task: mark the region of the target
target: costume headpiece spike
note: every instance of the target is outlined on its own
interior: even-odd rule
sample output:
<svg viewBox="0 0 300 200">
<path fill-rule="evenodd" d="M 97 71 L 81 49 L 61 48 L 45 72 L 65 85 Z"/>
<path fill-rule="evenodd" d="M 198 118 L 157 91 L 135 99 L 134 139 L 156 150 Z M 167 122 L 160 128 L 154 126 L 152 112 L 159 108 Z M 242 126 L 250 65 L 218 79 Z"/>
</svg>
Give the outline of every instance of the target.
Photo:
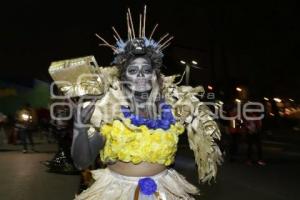
<svg viewBox="0 0 300 200">
<path fill-rule="evenodd" d="M 118 40 L 120 40 L 121 42 L 122 39 L 118 33 L 114 26 L 112 26 L 112 29 L 115 33 L 118 38 Z"/>
<path fill-rule="evenodd" d="M 171 43 L 169 43 L 165 45 L 160 47 L 159 49 L 162 51 L 163 50 L 168 47 Z"/>
<path fill-rule="evenodd" d="M 140 39 L 142 37 L 141 33 L 142 35 L 142 14 L 139 14 L 139 35 Z"/>
<path fill-rule="evenodd" d="M 117 43 L 119 40 L 115 35 L 114 35 L 113 36 Z"/>
<path fill-rule="evenodd" d="M 147 6 L 144 6 L 143 13 L 139 14 L 139 23 L 138 30 L 136 33 L 131 12 L 129 8 L 126 14 L 127 36 L 127 40 L 123 40 L 120 35 L 117 31 L 113 25 L 112 29 L 114 33 L 113 36 L 117 43 L 114 45 L 109 44 L 108 42 L 98 35 L 95 35 L 104 43 L 99 46 L 106 46 L 111 48 L 116 56 L 114 63 L 121 63 L 128 58 L 129 55 L 139 55 L 152 54 L 151 57 L 156 57 L 159 61 L 163 56 L 162 50 L 170 45 L 169 41 L 173 39 L 173 37 L 169 37 L 169 33 L 163 35 L 157 42 L 154 40 L 152 38 L 159 24 L 155 24 L 148 39 L 146 36 L 146 24 Z"/>
<path fill-rule="evenodd" d="M 161 37 L 157 43 L 159 44 L 170 34 L 168 33 L 167 33 Z"/>
<path fill-rule="evenodd" d="M 135 38 L 135 33 L 134 26 L 131 13 L 130 8 L 128 8 L 128 13 L 130 25 L 130 27 L 132 31 L 132 36 L 134 40 Z"/>
<path fill-rule="evenodd" d="M 128 36 L 128 40 L 132 40 L 132 34 L 130 24 L 129 15 L 127 11 L 126 16 L 127 22 Z"/>
<path fill-rule="evenodd" d="M 163 48 L 166 44 L 174 38 L 173 36 L 168 39 L 162 44 L 157 48 L 159 49 Z"/>
<path fill-rule="evenodd" d="M 116 47 L 113 46 L 108 44 L 99 44 L 99 46 L 105 46 L 110 47 L 116 54 L 118 52 Z"/>
<path fill-rule="evenodd" d="M 145 4 L 144 9 L 143 23 L 143 32 L 142 37 L 147 37 L 145 36 L 146 34 L 145 35 L 146 27 L 146 15 L 147 7 Z"/>
<path fill-rule="evenodd" d="M 110 47 L 115 53 L 117 50 L 118 49 L 114 46 L 108 43 L 107 41 L 97 34 L 95 34 L 97 38 L 98 37 L 102 42 L 103 40 L 104 44 L 100 44 L 100 46 L 107 46 Z"/>
<path fill-rule="evenodd" d="M 156 24 L 153 29 L 149 37 L 149 40 L 151 40 L 153 35 L 155 31 L 158 26 L 158 24 Z"/>
</svg>

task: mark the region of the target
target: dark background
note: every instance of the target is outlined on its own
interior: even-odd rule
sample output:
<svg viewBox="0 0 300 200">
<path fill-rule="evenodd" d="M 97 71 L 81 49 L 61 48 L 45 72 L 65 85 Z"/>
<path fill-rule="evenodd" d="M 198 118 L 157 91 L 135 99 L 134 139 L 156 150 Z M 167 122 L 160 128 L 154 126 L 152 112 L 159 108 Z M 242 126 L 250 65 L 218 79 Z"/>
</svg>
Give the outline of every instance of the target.
<svg viewBox="0 0 300 200">
<path fill-rule="evenodd" d="M 137 22 L 139 12 L 142 12 L 144 3 L 148 4 L 147 34 L 157 21 L 160 25 L 154 37 L 158 39 L 162 34 L 169 32 L 175 36 L 171 46 L 165 51 L 165 73 L 182 73 L 184 69 L 179 60 L 197 60 L 203 70 L 192 70 L 191 85 L 202 84 L 213 84 L 217 87 L 223 87 L 238 84 L 244 84 L 257 96 L 283 96 L 291 98 L 300 98 L 299 81 L 299 26 L 298 9 L 292 1 L 242 1 L 238 3 L 194 0 L 177 1 L 167 0 L 162 1 L 154 0 L 143 1 L 139 0 L 123 1 L 124 0 L 66 2 L 44 1 L 31 0 L 27 1 L 19 1 L 1 2 L 0 22 L 1 26 L 0 30 L 0 79 L 24 83 L 36 78 L 47 81 L 51 80 L 47 71 L 51 61 L 79 57 L 87 55 L 95 55 L 99 65 L 109 65 L 113 57 L 110 50 L 103 47 L 98 47 L 99 40 L 93 34 L 98 33 L 108 40 L 113 41 L 111 28 L 113 24 L 125 38 L 125 15 L 127 7 L 131 8 L 135 22 Z"/>
</svg>

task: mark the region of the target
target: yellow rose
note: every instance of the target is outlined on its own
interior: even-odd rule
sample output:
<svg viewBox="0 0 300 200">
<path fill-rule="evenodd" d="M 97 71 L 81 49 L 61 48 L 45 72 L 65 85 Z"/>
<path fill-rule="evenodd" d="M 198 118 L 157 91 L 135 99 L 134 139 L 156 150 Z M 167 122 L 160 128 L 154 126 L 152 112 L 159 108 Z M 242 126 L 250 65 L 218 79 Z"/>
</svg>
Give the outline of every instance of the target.
<svg viewBox="0 0 300 200">
<path fill-rule="evenodd" d="M 151 136 L 152 143 L 153 142 L 159 143 L 161 140 L 161 138 L 162 134 L 157 133 L 153 133 Z"/>
<path fill-rule="evenodd" d="M 103 125 L 100 131 L 102 135 L 107 136 L 111 131 L 112 127 L 109 125 Z"/>
<path fill-rule="evenodd" d="M 145 161 L 162 164 L 169 165 L 174 161 L 174 154 L 177 150 L 178 135 L 184 131 L 184 128 L 181 124 L 177 123 L 171 126 L 168 130 L 158 129 L 153 130 L 144 125 L 134 128 L 134 125 L 130 124 L 130 120 L 125 119 L 124 121 L 115 120 L 112 125 L 103 125 L 101 129 L 102 130 L 102 134 L 106 136 L 106 144 L 104 150 L 101 151 L 100 154 L 102 160 L 117 159 L 127 162 L 132 162 L 135 164 Z M 132 127 L 132 129 L 127 127 Z"/>
<path fill-rule="evenodd" d="M 174 158 L 172 157 L 170 158 L 168 158 L 165 162 L 164 164 L 167 166 L 171 165 L 174 161 Z"/>
<path fill-rule="evenodd" d="M 130 162 L 131 161 L 131 157 L 129 153 L 130 152 L 123 151 L 119 151 L 117 154 L 118 158 L 123 161 L 126 162 Z"/>
<path fill-rule="evenodd" d="M 134 156 L 134 158 L 133 156 L 131 160 L 134 164 L 138 164 L 142 162 L 143 161 L 141 157 L 139 156 Z"/>
</svg>

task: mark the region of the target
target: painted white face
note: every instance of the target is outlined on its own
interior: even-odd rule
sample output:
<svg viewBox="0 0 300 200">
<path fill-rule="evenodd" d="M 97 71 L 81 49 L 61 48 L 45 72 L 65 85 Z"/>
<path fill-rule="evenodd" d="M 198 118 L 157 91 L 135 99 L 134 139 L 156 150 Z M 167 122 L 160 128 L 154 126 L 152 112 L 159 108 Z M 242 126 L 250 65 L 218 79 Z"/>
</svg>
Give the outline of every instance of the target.
<svg viewBox="0 0 300 200">
<path fill-rule="evenodd" d="M 141 92 L 143 92 L 148 91 L 152 89 L 152 85 L 151 81 L 153 77 L 154 73 L 154 71 L 152 67 L 150 62 L 144 58 L 140 57 L 141 58 L 137 58 L 130 62 L 127 68 L 126 73 L 126 80 L 130 82 L 129 87 L 132 91 Z"/>
</svg>

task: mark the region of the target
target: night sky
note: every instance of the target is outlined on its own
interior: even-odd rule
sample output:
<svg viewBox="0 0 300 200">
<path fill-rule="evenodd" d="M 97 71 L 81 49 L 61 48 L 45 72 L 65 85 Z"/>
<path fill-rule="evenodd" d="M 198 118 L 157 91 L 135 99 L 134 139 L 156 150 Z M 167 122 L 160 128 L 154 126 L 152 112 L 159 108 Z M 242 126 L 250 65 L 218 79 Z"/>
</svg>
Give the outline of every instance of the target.
<svg viewBox="0 0 300 200">
<path fill-rule="evenodd" d="M 1 3 L 0 19 L 1 23 L 0 36 L 0 49 L 1 67 L 0 80 L 28 80 L 36 78 L 46 81 L 50 80 L 47 70 L 51 61 L 78 57 L 88 55 L 95 55 L 99 65 L 108 65 L 112 59 L 111 50 L 98 46 L 99 41 L 93 34 L 98 33 L 108 40 L 113 41 L 111 28 L 113 24 L 125 37 L 125 13 L 127 8 L 131 7 L 136 23 L 138 18 L 138 13 L 142 11 L 145 2 L 148 6 L 148 33 L 157 21 L 160 25 L 155 38 L 167 32 L 175 36 L 171 46 L 165 52 L 166 56 L 165 63 L 167 67 L 166 73 L 182 72 L 184 68 L 178 63 L 182 59 L 188 60 L 195 59 L 204 70 L 194 70 L 192 74 L 192 84 L 206 84 L 225 85 L 233 82 L 247 85 L 253 92 L 262 95 L 280 95 L 295 98 L 300 98 L 299 81 L 300 70 L 299 49 L 299 20 L 297 6 L 288 1 L 243 1 L 236 3 L 193 0 L 178 1 L 170 0 L 159 1 L 155 0 L 144 1 L 138 0 L 127 1 L 121 0 L 98 1 L 97 3 L 87 1 L 63 3 L 59 2 L 30 0 L 22 2 L 13 1 L 9 3 Z"/>
</svg>

